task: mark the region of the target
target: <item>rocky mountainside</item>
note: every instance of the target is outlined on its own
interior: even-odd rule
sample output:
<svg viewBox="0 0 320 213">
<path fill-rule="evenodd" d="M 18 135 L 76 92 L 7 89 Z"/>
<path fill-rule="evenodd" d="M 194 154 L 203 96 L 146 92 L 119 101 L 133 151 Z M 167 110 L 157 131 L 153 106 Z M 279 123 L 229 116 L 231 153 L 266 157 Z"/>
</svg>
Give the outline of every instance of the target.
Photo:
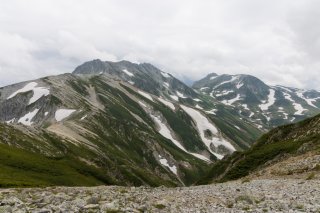
<svg viewBox="0 0 320 213">
<path fill-rule="evenodd" d="M 194 83 L 193 88 L 197 90 L 199 93 L 204 94 L 234 109 L 234 112 L 244 117 L 261 129 L 268 130 L 277 126 L 299 121 L 311 116 L 313 116 L 320 112 L 320 92 L 315 90 L 303 90 L 295 88 L 291 88 L 282 86 L 269 86 L 254 76 L 246 75 L 218 75 L 213 73 Z"/>
<path fill-rule="evenodd" d="M 301 178 L 313 178 L 320 175 L 320 115 L 305 120 L 298 123 L 282 126 L 274 129 L 260 138 L 249 150 L 242 152 L 235 152 L 230 156 L 214 164 L 206 178 L 202 179 L 199 183 L 205 183 L 227 181 L 242 178 L 247 176 L 257 178 L 257 177 L 266 178 L 274 177 Z"/>
<path fill-rule="evenodd" d="M 259 129 L 233 116 L 232 111 L 203 97 L 174 77 L 161 71 L 149 64 L 135 64 L 125 61 L 114 63 L 95 60 L 77 67 L 73 73 L 47 77 L 0 88 L 0 117 L 2 132 L 0 141 L 9 152 L 0 162 L 3 171 L 0 175 L 0 185 L 34 185 L 36 179 L 48 180 L 38 183 L 42 185 L 57 185 L 55 178 L 47 178 L 45 164 L 55 173 L 59 169 L 53 166 L 57 163 L 66 171 L 74 171 L 70 173 L 58 172 L 56 178 L 60 178 L 62 185 L 89 185 L 101 183 L 127 185 L 188 185 L 200 177 L 211 163 L 237 150 L 247 149 L 261 133 Z M 30 172 L 26 173 L 37 162 L 44 162 Z M 79 182 L 70 182 L 72 176 L 79 176 Z M 26 162 L 24 156 L 28 156 L 35 161 Z M 85 165 L 86 170 L 80 170 L 78 165 Z M 26 181 L 22 183 L 23 176 Z"/>
</svg>

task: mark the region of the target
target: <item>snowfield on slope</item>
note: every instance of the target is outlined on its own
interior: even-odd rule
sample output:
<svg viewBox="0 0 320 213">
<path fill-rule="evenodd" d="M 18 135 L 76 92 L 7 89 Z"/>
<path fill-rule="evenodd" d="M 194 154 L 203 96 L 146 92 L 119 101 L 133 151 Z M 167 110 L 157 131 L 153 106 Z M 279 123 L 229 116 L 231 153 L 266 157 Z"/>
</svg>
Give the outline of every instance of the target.
<svg viewBox="0 0 320 213">
<path fill-rule="evenodd" d="M 264 103 L 259 105 L 259 106 L 262 111 L 268 110 L 270 106 L 272 106 L 275 102 L 276 98 L 275 97 L 275 90 L 271 89 L 269 89 L 269 91 L 268 100 Z"/>
<path fill-rule="evenodd" d="M 132 77 L 134 76 L 134 74 L 130 72 L 126 69 L 123 69 L 122 71 L 129 76 Z"/>
<path fill-rule="evenodd" d="M 59 122 L 68 117 L 74 112 L 77 110 L 71 109 L 58 109 L 55 113 L 55 119 Z"/>
<path fill-rule="evenodd" d="M 149 95 L 149 94 L 142 91 L 138 90 L 138 93 L 148 99 L 152 101 L 153 101 L 153 97 L 152 99 L 151 95 Z"/>
<path fill-rule="evenodd" d="M 173 172 L 176 176 L 177 174 L 177 167 L 175 165 L 171 166 L 169 165 L 167 159 L 163 158 L 160 154 L 159 157 L 160 158 L 159 161 L 162 165 L 169 168 L 171 172 Z"/>
<path fill-rule="evenodd" d="M 231 143 L 226 140 L 222 138 L 217 136 L 219 132 L 217 128 L 211 123 L 209 121 L 202 113 L 197 110 L 194 109 L 183 105 L 181 105 L 182 109 L 194 120 L 198 129 L 198 131 L 202 140 L 207 147 L 210 152 L 215 155 L 218 159 L 222 159 L 224 156 L 211 150 L 210 146 L 211 146 L 212 143 L 215 147 L 222 146 L 223 146 L 232 152 L 236 151 L 236 150 Z M 209 131 L 213 134 L 212 139 L 208 139 L 205 135 L 205 130 L 211 130 Z"/>
<path fill-rule="evenodd" d="M 12 94 L 7 98 L 7 100 L 12 98 L 16 96 L 17 94 L 26 92 L 31 91 L 33 91 L 33 95 L 30 99 L 28 104 L 30 105 L 31 104 L 35 102 L 43 96 L 46 96 L 50 94 L 50 93 L 49 89 L 42 87 L 35 87 L 39 84 L 35 82 L 30 82 L 22 88 L 18 90 Z"/>
<path fill-rule="evenodd" d="M 295 115 L 303 115 L 303 112 L 308 109 L 304 109 L 301 104 L 297 103 L 292 99 L 291 95 L 287 93 L 283 93 L 284 97 L 291 102 L 292 102 L 293 106 L 296 111 L 294 114 Z"/>
<path fill-rule="evenodd" d="M 150 116 L 154 121 L 160 128 L 159 133 L 164 137 L 170 140 L 179 148 L 185 152 L 190 154 L 200 159 L 205 161 L 210 162 L 210 160 L 206 157 L 200 154 L 194 153 L 188 151 L 182 146 L 180 142 L 173 138 L 173 137 L 170 130 L 169 129 L 161 120 L 160 116 L 157 116 L 150 114 Z"/>
<path fill-rule="evenodd" d="M 31 126 L 33 124 L 32 120 L 37 113 L 38 113 L 39 109 L 35 109 L 35 110 L 26 114 L 18 120 L 18 123 L 22 123 L 24 125 Z"/>
<path fill-rule="evenodd" d="M 158 98 L 159 101 L 173 110 L 175 110 L 175 108 L 174 104 L 161 98 Z"/>
</svg>

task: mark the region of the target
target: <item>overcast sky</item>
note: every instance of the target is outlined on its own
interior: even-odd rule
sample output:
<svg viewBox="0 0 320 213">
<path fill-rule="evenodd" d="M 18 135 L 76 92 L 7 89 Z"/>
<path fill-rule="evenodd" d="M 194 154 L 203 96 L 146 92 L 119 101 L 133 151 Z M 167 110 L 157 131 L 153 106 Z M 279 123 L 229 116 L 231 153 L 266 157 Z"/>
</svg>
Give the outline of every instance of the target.
<svg viewBox="0 0 320 213">
<path fill-rule="evenodd" d="M 0 86 L 48 75 L 70 72 L 79 64 L 97 58 L 114 61 L 126 59 L 135 62 L 149 62 L 181 79 L 196 80 L 211 72 L 233 74 L 243 73 L 255 75 L 269 84 L 279 84 L 296 87 L 320 89 L 320 0 L 314 0 L 160 0 L 24 0 L 0 0 Z"/>
</svg>

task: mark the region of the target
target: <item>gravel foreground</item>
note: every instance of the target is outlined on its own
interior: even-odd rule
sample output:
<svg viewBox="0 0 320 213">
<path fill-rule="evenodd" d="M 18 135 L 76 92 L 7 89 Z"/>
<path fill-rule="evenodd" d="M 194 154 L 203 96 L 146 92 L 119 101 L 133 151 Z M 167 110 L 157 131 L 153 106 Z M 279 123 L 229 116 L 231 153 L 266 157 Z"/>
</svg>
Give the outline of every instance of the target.
<svg viewBox="0 0 320 213">
<path fill-rule="evenodd" d="M 293 179 L 285 180 L 252 180 L 248 182 L 235 181 L 226 183 L 200 186 L 172 188 L 160 187 L 155 188 L 147 187 L 128 187 L 110 186 L 88 187 L 61 187 L 39 188 L 7 189 L 0 189 L 0 212 L 35 212 L 39 213 L 62 212 L 216 212 L 320 212 L 320 180 L 299 180 Z"/>
</svg>

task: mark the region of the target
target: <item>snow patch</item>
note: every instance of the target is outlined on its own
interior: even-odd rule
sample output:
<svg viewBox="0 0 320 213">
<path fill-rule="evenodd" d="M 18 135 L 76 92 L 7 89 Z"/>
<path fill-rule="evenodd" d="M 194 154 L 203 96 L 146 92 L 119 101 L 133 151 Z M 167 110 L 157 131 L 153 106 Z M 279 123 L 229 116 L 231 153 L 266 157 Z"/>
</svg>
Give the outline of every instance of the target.
<svg viewBox="0 0 320 213">
<path fill-rule="evenodd" d="M 8 124 L 13 123 L 15 119 L 14 117 L 13 119 L 6 121 L 4 121 Z"/>
<path fill-rule="evenodd" d="M 170 78 L 170 75 L 167 73 L 161 71 L 161 75 L 166 78 Z"/>
<path fill-rule="evenodd" d="M 179 98 L 178 97 L 174 95 L 170 95 L 171 98 L 176 101 L 179 101 Z"/>
<path fill-rule="evenodd" d="M 275 90 L 271 89 L 269 89 L 269 91 L 268 100 L 264 103 L 259 105 L 260 109 L 264 111 L 270 109 L 268 108 L 274 104 L 276 99 L 275 98 Z"/>
<path fill-rule="evenodd" d="M 159 101 L 173 110 L 175 110 L 175 107 L 173 103 L 172 105 L 172 103 L 161 98 L 158 98 Z"/>
<path fill-rule="evenodd" d="M 132 85 L 136 84 L 132 81 L 128 81 L 128 83 L 130 83 Z"/>
<path fill-rule="evenodd" d="M 199 89 L 201 90 L 200 91 L 206 90 L 211 88 L 207 87 L 203 87 Z"/>
<path fill-rule="evenodd" d="M 232 152 L 236 150 L 235 149 L 231 144 L 231 143 L 222 138 L 218 137 L 217 136 L 219 132 L 215 126 L 209 122 L 209 120 L 197 110 L 194 109 L 183 105 L 181 105 L 182 109 L 194 120 L 198 129 L 198 131 L 202 140 L 207 147 L 210 152 L 215 155 L 218 159 L 222 159 L 223 155 L 217 153 L 212 151 L 210 146 L 213 145 L 216 147 L 220 146 L 224 146 Z M 209 130 L 213 135 L 212 139 L 208 139 L 205 135 L 205 130 Z"/>
<path fill-rule="evenodd" d="M 203 109 L 203 108 L 197 104 L 196 105 L 195 107 L 198 109 L 204 110 Z"/>
<path fill-rule="evenodd" d="M 49 112 L 45 112 L 44 115 L 47 116 Z"/>
<path fill-rule="evenodd" d="M 152 101 L 153 101 L 153 98 L 151 97 L 152 96 L 142 91 L 138 90 L 138 93 L 148 99 Z"/>
<path fill-rule="evenodd" d="M 147 105 L 140 101 L 138 101 L 139 104 L 145 108 L 147 108 Z"/>
<path fill-rule="evenodd" d="M 43 96 L 46 96 L 50 94 L 50 92 L 47 88 L 43 87 L 35 87 L 39 84 L 35 82 L 30 82 L 22 88 L 18 90 L 12 94 L 7 98 L 7 100 L 12 98 L 16 96 L 17 94 L 26 92 L 31 91 L 33 91 L 33 95 L 29 101 L 29 105 L 35 102 Z"/>
<path fill-rule="evenodd" d="M 55 113 L 55 119 L 59 122 L 68 117 L 74 112 L 77 110 L 71 109 L 58 109 Z"/>
<path fill-rule="evenodd" d="M 224 81 L 214 87 L 213 89 L 215 89 L 221 86 L 222 85 L 232 82 L 240 77 L 236 76 L 232 76 L 232 78 L 230 80 Z"/>
<path fill-rule="evenodd" d="M 121 70 L 126 74 L 131 77 L 135 75 L 134 74 L 130 72 L 126 69 Z"/>
<path fill-rule="evenodd" d="M 230 105 L 230 106 L 237 101 L 241 100 L 240 94 L 236 94 L 238 95 L 234 98 L 229 100 L 225 100 L 221 101 L 222 103 L 226 105 Z"/>
<path fill-rule="evenodd" d="M 213 110 L 205 111 L 206 113 L 216 115 L 216 112 L 219 110 L 215 109 L 211 109 Z"/>
<path fill-rule="evenodd" d="M 159 133 L 164 137 L 170 140 L 179 148 L 185 152 L 191 154 L 196 157 L 200 159 L 205 161 L 210 162 L 210 160 L 204 156 L 199 154 L 190 152 L 185 149 L 180 143 L 180 142 L 173 138 L 173 137 L 169 129 L 161 120 L 160 116 L 157 116 L 150 114 L 151 117 L 160 128 Z"/>
<path fill-rule="evenodd" d="M 24 125 L 31 126 L 33 122 L 32 121 L 32 120 L 37 113 L 38 113 L 39 109 L 35 109 L 35 110 L 26 114 L 18 120 L 18 123 L 22 123 Z"/>
<path fill-rule="evenodd" d="M 304 97 L 303 92 L 304 91 L 300 91 L 296 93 L 298 97 L 306 101 L 308 104 L 309 105 L 313 107 L 318 108 L 317 106 L 312 103 L 315 102 L 319 99 L 320 99 L 320 97 L 311 99 L 309 98 Z"/>
<path fill-rule="evenodd" d="M 234 92 L 235 91 L 231 91 L 223 90 L 221 93 L 217 94 L 215 94 L 216 97 L 225 96 L 229 94 Z"/>
<path fill-rule="evenodd" d="M 164 87 L 169 88 L 169 83 L 165 82 L 163 84 Z"/>
<path fill-rule="evenodd" d="M 82 116 L 80 120 L 84 120 L 87 116 L 88 115 L 84 115 L 83 118 Z"/>
<path fill-rule="evenodd" d="M 183 95 L 185 94 L 183 94 L 178 91 L 176 91 L 176 93 L 178 96 L 178 97 L 186 99 L 184 98 L 188 98 L 187 97 Z"/>
<path fill-rule="evenodd" d="M 291 103 L 292 101 L 293 106 L 296 111 L 294 114 L 295 115 L 303 115 L 302 113 L 306 110 L 308 109 L 304 109 L 301 104 L 297 103 L 292 99 L 291 95 L 287 93 L 283 93 L 285 98 L 286 99 L 290 101 Z"/>
<path fill-rule="evenodd" d="M 196 99 L 192 99 L 197 102 L 201 102 L 203 101 L 197 98 Z"/>
<path fill-rule="evenodd" d="M 176 176 L 177 174 L 177 167 L 175 165 L 171 166 L 169 165 L 167 159 L 163 158 L 160 154 L 159 157 L 160 158 L 159 161 L 162 165 L 169 168 L 171 172 L 173 172 Z"/>
</svg>

